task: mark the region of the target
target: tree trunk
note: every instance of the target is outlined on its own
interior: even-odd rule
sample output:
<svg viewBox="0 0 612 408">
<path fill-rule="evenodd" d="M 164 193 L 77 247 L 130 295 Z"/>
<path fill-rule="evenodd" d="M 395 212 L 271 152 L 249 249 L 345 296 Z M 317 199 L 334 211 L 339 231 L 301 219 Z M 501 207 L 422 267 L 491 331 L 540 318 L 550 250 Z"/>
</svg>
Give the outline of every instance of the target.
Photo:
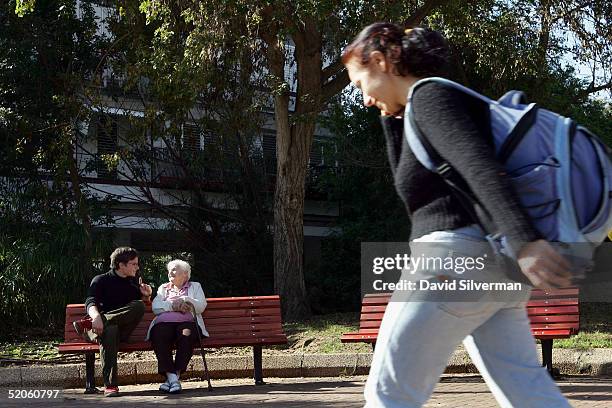
<svg viewBox="0 0 612 408">
<path fill-rule="evenodd" d="M 538 42 L 537 61 L 537 65 L 540 69 L 540 74 L 547 72 L 548 63 L 547 60 L 547 52 L 549 47 L 550 37 L 550 32 L 552 23 L 551 6 L 549 0 L 542 0 L 539 11 L 540 15 L 540 30 Z"/>
<path fill-rule="evenodd" d="M 285 61 L 282 40 L 275 35 L 268 35 L 264 37 L 268 46 L 268 61 L 271 72 L 276 76 L 276 82 L 273 86 L 275 103 L 277 169 L 274 208 L 274 282 L 275 292 L 281 296 L 283 316 L 285 320 L 298 320 L 309 316 L 310 312 L 304 278 L 303 255 L 304 230 L 303 225 L 305 190 L 305 182 L 310 151 L 314 135 L 316 118 L 321 106 L 322 85 L 321 80 L 321 39 L 314 23 L 307 20 L 294 36 L 298 81 L 297 97 L 295 113 L 289 118 L 289 95 L 287 86 L 283 86 Z"/>
<path fill-rule="evenodd" d="M 330 75 L 322 70 L 322 38 L 315 21 L 307 17 L 302 17 L 299 22 L 295 20 L 289 20 L 293 25 L 291 32 L 296 46 L 295 55 L 297 66 L 297 94 L 296 109 L 293 115 L 289 116 L 289 91 L 284 82 L 285 61 L 283 43 L 278 25 L 270 19 L 261 35 L 267 46 L 268 67 L 275 78 L 271 86 L 275 107 L 277 166 L 274 212 L 274 278 L 275 292 L 280 295 L 284 320 L 288 321 L 301 319 L 310 315 L 310 310 L 305 286 L 303 253 L 304 233 L 303 223 L 306 175 L 308 168 L 309 155 L 315 132 L 317 116 L 326 102 L 349 83 L 347 72 L 338 72 L 334 79 L 324 83 Z M 412 25 L 417 24 L 436 7 L 448 2 L 448 0 L 428 0 L 406 22 Z"/>
<path fill-rule="evenodd" d="M 304 151 L 303 143 L 291 143 L 285 154 L 278 158 L 278 170 L 275 195 L 274 216 L 274 280 L 275 292 L 281 296 L 283 315 L 285 320 L 296 320 L 306 317 L 310 314 L 305 285 L 303 270 L 303 224 L 305 181 L 305 166 L 298 164 L 308 155 Z M 281 135 L 277 133 L 277 138 Z"/>
</svg>

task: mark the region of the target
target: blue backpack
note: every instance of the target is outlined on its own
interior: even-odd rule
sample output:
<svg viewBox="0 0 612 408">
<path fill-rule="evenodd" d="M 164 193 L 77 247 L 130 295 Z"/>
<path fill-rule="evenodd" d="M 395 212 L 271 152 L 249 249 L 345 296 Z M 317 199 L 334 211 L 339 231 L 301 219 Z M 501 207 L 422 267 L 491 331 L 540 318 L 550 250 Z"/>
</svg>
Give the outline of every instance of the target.
<svg viewBox="0 0 612 408">
<path fill-rule="evenodd" d="M 527 104 L 523 92 L 511 90 L 497 101 L 488 98 L 457 83 L 441 78 L 433 77 L 420 80 L 410 89 L 404 122 L 404 130 L 411 149 L 421 164 L 428 169 L 441 175 L 452 189 L 466 209 L 488 234 L 487 238 L 492 242 L 503 242 L 503 237 L 497 230 L 490 216 L 450 164 L 439 155 L 419 129 L 414 119 L 410 103 L 412 93 L 420 86 L 428 82 L 435 82 L 457 89 L 486 102 L 490 108 L 490 122 L 497 158 L 506 172 L 522 205 L 535 227 L 548 241 L 573 244 L 578 242 L 582 257 L 590 259 L 596 247 L 601 243 L 612 228 L 612 165 L 609 148 L 595 135 L 570 119 L 538 107 L 535 103 Z"/>
</svg>

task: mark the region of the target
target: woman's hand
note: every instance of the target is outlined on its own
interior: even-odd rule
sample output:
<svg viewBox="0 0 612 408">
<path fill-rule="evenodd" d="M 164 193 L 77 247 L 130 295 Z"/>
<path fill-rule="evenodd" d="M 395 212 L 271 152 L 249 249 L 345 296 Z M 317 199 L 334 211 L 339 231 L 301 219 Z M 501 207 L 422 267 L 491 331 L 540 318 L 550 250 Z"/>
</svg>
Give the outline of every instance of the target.
<svg viewBox="0 0 612 408">
<path fill-rule="evenodd" d="M 519 252 L 517 257 L 517 261 L 521 270 L 535 287 L 543 289 L 566 287 L 571 285 L 571 264 L 551 246 L 546 240 L 538 240 L 524 245 Z"/>
<path fill-rule="evenodd" d="M 172 307 L 173 311 L 184 313 L 187 313 L 191 311 L 191 307 L 190 303 L 187 302 L 182 299 L 175 299 L 172 303 Z"/>
<path fill-rule="evenodd" d="M 180 311 L 183 313 L 187 313 L 191 311 L 191 307 L 190 303 L 184 301 L 183 300 L 180 309 Z"/>
<path fill-rule="evenodd" d="M 183 303 L 184 303 L 182 299 L 176 299 L 172 301 L 172 310 L 177 312 L 181 312 L 182 311 Z"/>
</svg>

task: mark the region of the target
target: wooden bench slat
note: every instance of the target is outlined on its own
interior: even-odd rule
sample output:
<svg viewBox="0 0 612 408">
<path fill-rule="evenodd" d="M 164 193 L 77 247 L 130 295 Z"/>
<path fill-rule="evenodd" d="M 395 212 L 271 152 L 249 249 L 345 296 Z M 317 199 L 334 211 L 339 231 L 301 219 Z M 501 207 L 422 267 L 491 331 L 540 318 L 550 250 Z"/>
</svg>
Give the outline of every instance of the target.
<svg viewBox="0 0 612 408">
<path fill-rule="evenodd" d="M 563 297 L 567 297 L 571 296 L 573 297 L 577 297 L 579 293 L 579 288 L 563 288 L 565 289 L 548 290 L 534 289 L 531 293 L 531 299 L 548 298 Z"/>
<path fill-rule="evenodd" d="M 532 330 L 532 333 L 535 338 L 541 339 L 560 338 L 564 338 L 569 337 L 574 334 L 572 330 L 566 329 L 567 330 L 561 329 L 555 329 L 553 330 Z"/>
<path fill-rule="evenodd" d="M 341 337 L 341 341 L 346 343 L 349 342 L 360 342 L 373 343 L 375 342 L 377 338 L 377 334 L 368 335 L 354 334 L 356 335 L 346 334 Z"/>
<path fill-rule="evenodd" d="M 384 313 L 386 309 L 386 305 L 380 305 L 378 306 L 364 306 L 362 307 L 361 312 L 362 314 L 367 313 Z"/>
<path fill-rule="evenodd" d="M 219 307 L 210 309 L 207 307 L 204 312 L 202 317 L 206 318 L 222 317 L 226 316 L 230 317 L 235 316 L 251 315 L 256 316 L 277 316 L 280 318 L 280 303 L 278 308 L 274 308 L 268 305 L 264 307 L 251 307 L 251 306 L 243 308 L 221 308 Z M 86 316 L 84 309 L 83 307 L 80 312 L 75 309 L 66 315 L 66 323 L 82 319 Z M 150 321 L 155 316 L 150 310 L 144 313 L 143 319 L 147 319 Z"/>
<path fill-rule="evenodd" d="M 214 348 L 230 346 L 235 347 L 241 346 L 264 345 L 275 345 L 284 344 L 288 341 L 286 335 L 282 334 L 270 334 L 272 335 L 256 337 L 221 339 L 214 338 L 203 339 L 201 344 L 205 347 L 209 347 Z M 99 347 L 96 343 L 63 343 L 58 346 L 58 352 L 61 354 L 81 353 L 89 351 L 99 352 Z M 132 351 L 139 351 L 152 350 L 150 343 L 146 342 L 140 343 L 123 343 L 119 345 L 119 351 L 125 352 Z"/>
<path fill-rule="evenodd" d="M 361 317 L 360 321 L 381 321 L 384 315 L 384 313 L 365 313 L 367 314 L 362 314 Z"/>
<path fill-rule="evenodd" d="M 527 308 L 528 315 L 576 315 L 580 312 L 578 306 L 554 306 L 552 307 L 543 307 Z"/>
<path fill-rule="evenodd" d="M 360 331 L 363 329 L 373 328 L 377 328 L 380 327 L 381 323 L 381 321 L 365 321 L 360 323 Z"/>
<path fill-rule="evenodd" d="M 282 327 L 280 323 L 278 324 L 270 325 L 266 325 L 266 327 L 236 326 L 229 328 L 230 326 L 220 330 L 214 327 L 207 329 L 211 337 L 231 336 L 243 334 L 244 335 L 259 335 L 267 333 L 277 334 L 278 333 L 282 333 Z M 130 336 L 130 339 L 142 339 L 143 342 L 149 327 L 140 329 L 136 327 Z M 71 332 L 65 332 L 65 342 L 71 342 L 74 340 L 81 342 L 83 341 L 82 337 L 80 336 L 74 330 Z"/>
<path fill-rule="evenodd" d="M 530 316 L 530 324 L 539 323 L 547 323 L 545 322 L 554 323 L 561 323 L 566 322 L 568 323 L 579 322 L 579 315 L 563 316 L 556 316 Z"/>
<path fill-rule="evenodd" d="M 236 300 L 238 301 L 208 303 L 205 310 L 227 309 L 236 308 L 267 308 L 274 307 L 280 305 L 280 300 Z"/>
<path fill-rule="evenodd" d="M 555 299 L 545 300 L 543 299 L 539 300 L 535 300 L 529 301 L 527 306 L 528 308 L 537 307 L 563 306 L 576 306 L 580 304 L 578 298 L 570 298 L 568 299 Z"/>
<path fill-rule="evenodd" d="M 249 324 L 256 325 L 276 323 L 281 324 L 280 315 L 274 316 L 233 317 L 228 318 L 218 317 L 211 318 L 204 315 L 205 323 L 206 328 L 239 325 Z M 148 327 L 153 318 L 153 315 L 149 316 L 145 315 L 137 327 Z M 75 332 L 71 321 L 65 323 L 64 333 Z"/>
<path fill-rule="evenodd" d="M 218 326 L 222 326 L 247 323 L 252 324 L 264 324 L 273 322 L 277 322 L 281 323 L 280 316 L 257 316 L 235 317 L 227 317 L 223 318 L 217 317 L 212 317 L 205 315 L 205 323 L 206 327 Z"/>
<path fill-rule="evenodd" d="M 271 330 L 282 330 L 282 326 L 280 322 L 275 323 L 263 324 L 249 324 L 227 325 L 222 325 L 206 326 L 209 333 L 218 333 L 236 331 L 248 331 L 255 332 Z"/>
<path fill-rule="evenodd" d="M 275 330 L 270 329 L 258 331 L 249 330 L 241 331 L 239 330 L 209 333 L 210 335 L 209 339 L 203 338 L 202 341 L 215 341 L 227 339 L 251 339 L 274 336 L 283 335 L 283 328 L 279 328 Z M 144 340 L 146 332 L 132 334 L 129 339 L 137 340 L 138 343 L 149 344 L 149 342 L 145 342 Z M 68 344 L 83 343 L 83 339 L 79 336 L 64 338 L 64 344 Z"/>
<path fill-rule="evenodd" d="M 365 294 L 364 299 L 376 298 L 378 297 L 385 298 L 389 298 L 394 294 L 390 292 L 381 292 L 379 293 L 366 293 L 366 296 Z"/>
<path fill-rule="evenodd" d="M 285 335 L 277 335 L 273 336 L 262 337 L 253 339 L 232 339 L 210 340 L 206 342 L 202 342 L 204 346 L 213 348 L 230 346 L 235 347 L 249 346 L 256 345 L 279 345 L 287 343 L 287 339 Z"/>
<path fill-rule="evenodd" d="M 382 305 L 386 305 L 391 300 L 391 296 L 379 296 L 381 297 L 377 297 L 363 298 L 362 304 L 365 305 L 375 305 L 379 304 Z"/>
<path fill-rule="evenodd" d="M 256 309 L 243 309 L 217 310 L 213 310 L 206 312 L 203 316 L 204 318 L 211 317 L 234 317 L 257 316 L 278 316 L 280 320 L 280 309 L 264 308 L 260 309 L 254 308 Z"/>
<path fill-rule="evenodd" d="M 575 322 L 573 323 L 553 323 L 549 324 L 543 323 L 536 323 L 531 325 L 531 329 L 534 330 L 560 329 L 567 329 L 578 330 L 579 328 L 579 322 Z"/>
<path fill-rule="evenodd" d="M 214 303 L 221 303 L 237 301 L 254 300 L 279 300 L 279 295 L 268 295 L 266 296 L 249 296 L 233 297 L 211 298 L 207 298 L 207 303 L 211 304 Z"/>
<path fill-rule="evenodd" d="M 360 328 L 358 332 L 354 332 L 356 333 L 361 334 L 374 334 L 378 333 L 379 329 L 378 327 L 376 328 Z"/>
</svg>

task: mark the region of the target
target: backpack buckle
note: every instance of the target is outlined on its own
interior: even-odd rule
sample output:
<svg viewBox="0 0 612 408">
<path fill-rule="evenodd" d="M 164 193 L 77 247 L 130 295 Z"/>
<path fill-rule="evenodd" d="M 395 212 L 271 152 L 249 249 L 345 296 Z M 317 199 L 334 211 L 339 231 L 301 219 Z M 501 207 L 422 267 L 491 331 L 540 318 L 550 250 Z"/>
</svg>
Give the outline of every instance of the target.
<svg viewBox="0 0 612 408">
<path fill-rule="evenodd" d="M 445 162 L 435 168 L 438 174 L 444 177 L 449 173 L 453 171 L 454 170 L 451 165 L 447 162 Z"/>
</svg>

